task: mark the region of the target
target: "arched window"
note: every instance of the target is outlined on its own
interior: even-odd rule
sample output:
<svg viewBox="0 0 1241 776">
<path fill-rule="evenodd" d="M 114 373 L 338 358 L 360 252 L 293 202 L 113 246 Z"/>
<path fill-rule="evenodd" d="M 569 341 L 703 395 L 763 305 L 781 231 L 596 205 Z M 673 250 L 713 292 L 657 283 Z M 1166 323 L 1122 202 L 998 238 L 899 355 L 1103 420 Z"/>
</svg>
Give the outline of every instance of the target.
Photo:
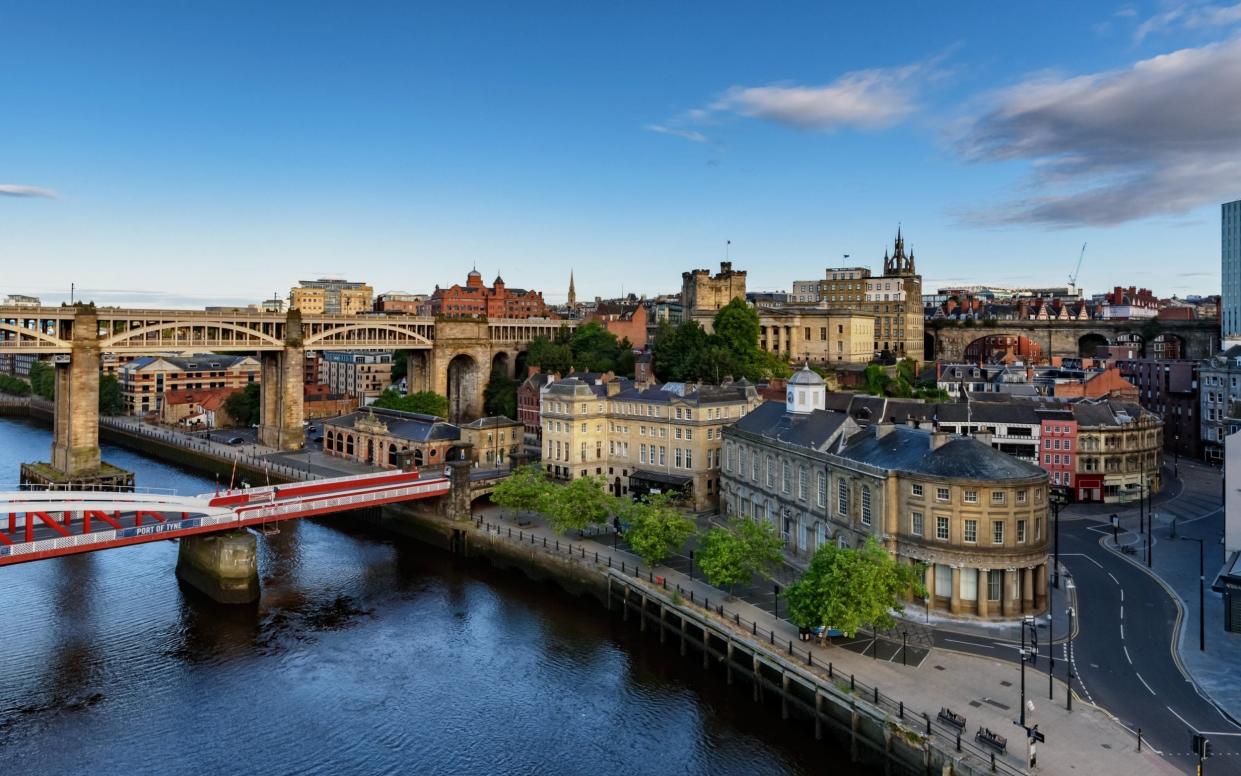
<svg viewBox="0 0 1241 776">
<path fill-rule="evenodd" d="M 352 434 L 349 434 L 346 438 L 346 443 L 345 448 L 346 455 L 351 456 L 354 454 L 354 438 Z"/>
<path fill-rule="evenodd" d="M 420 466 L 423 465 L 424 461 L 423 451 L 419 448 L 414 448 L 413 457 L 413 461 L 416 466 Z"/>
</svg>

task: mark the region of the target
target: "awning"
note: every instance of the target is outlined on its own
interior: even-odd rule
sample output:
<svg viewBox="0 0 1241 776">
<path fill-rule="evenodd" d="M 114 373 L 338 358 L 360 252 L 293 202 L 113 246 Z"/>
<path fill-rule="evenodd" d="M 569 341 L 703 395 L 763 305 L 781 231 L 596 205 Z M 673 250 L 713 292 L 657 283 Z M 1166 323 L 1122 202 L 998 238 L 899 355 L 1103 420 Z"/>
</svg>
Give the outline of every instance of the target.
<svg viewBox="0 0 1241 776">
<path fill-rule="evenodd" d="M 675 475 L 668 473 L 643 471 L 639 470 L 633 472 L 630 476 L 630 481 L 639 480 L 651 483 L 670 486 L 683 487 L 692 484 L 694 478 L 687 476 Z"/>
</svg>

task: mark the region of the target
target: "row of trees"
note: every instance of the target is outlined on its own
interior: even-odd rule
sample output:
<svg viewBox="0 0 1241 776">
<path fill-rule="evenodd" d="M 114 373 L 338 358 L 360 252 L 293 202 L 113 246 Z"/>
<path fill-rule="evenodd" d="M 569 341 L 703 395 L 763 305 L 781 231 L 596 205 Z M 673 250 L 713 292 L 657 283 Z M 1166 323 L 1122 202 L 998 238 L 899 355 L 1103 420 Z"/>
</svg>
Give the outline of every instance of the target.
<svg viewBox="0 0 1241 776">
<path fill-rule="evenodd" d="M 700 381 L 717 384 L 725 377 L 744 378 L 753 381 L 774 377 L 788 376 L 790 368 L 776 356 L 759 349 L 759 321 L 757 312 L 740 299 L 735 298 L 717 312 L 713 322 L 713 333 L 708 334 L 698 322 L 686 321 L 675 327 L 665 322 L 659 327 L 653 347 L 654 370 L 662 379 L 687 382 Z"/>
<path fill-rule="evenodd" d="M 610 496 L 601 478 L 585 477 L 560 485 L 548 481 L 539 465 L 517 468 L 492 494 L 492 501 L 507 510 L 542 513 L 557 532 L 581 531 L 616 517 L 630 546 L 649 566 L 655 566 L 697 538 L 696 562 L 709 584 L 733 592 L 735 586 L 769 574 L 782 560 L 783 542 L 768 523 L 738 517 L 700 533 L 669 494 L 654 495 L 640 501 Z M 886 629 L 894 625 L 893 613 L 903 610 L 902 601 L 907 595 L 925 596 L 920 565 L 900 564 L 872 538 L 859 548 L 840 547 L 835 543 L 826 543 L 816 552 L 807 571 L 784 591 L 791 622 L 806 629 L 824 625 L 852 634 L 864 626 Z"/>
<path fill-rule="evenodd" d="M 946 391 L 938 388 L 933 382 L 929 383 L 917 381 L 916 364 L 912 359 L 906 358 L 897 363 L 896 378 L 890 377 L 882 366 L 875 364 L 868 365 L 863 374 L 864 383 L 860 388 L 863 392 L 874 395 L 898 398 L 911 398 L 929 400 L 946 400 L 950 398 Z"/>
</svg>

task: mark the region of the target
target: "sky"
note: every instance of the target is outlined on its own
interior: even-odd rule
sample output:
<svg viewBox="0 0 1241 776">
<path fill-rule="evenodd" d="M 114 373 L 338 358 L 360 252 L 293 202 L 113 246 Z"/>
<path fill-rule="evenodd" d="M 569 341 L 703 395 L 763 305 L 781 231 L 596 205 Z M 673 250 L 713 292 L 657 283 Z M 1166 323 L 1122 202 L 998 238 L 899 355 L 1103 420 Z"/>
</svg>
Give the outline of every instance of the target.
<svg viewBox="0 0 1241 776">
<path fill-rule="evenodd" d="M 681 272 L 730 258 L 754 290 L 786 289 L 833 266 L 880 266 L 899 224 L 928 289 L 955 284 L 1046 285 L 1066 283 L 1087 243 L 1078 283 L 1093 292 L 1136 284 L 1167 295 L 1219 293 L 1219 204 L 1241 198 L 1241 1 L 990 3 L 536 2 L 43 2 L 0 2 L 0 293 L 32 293 L 58 303 L 76 283 L 79 299 L 163 307 L 243 303 L 286 293 L 297 280 L 330 275 L 368 281 L 376 290 L 421 292 L 463 281 L 470 268 L 563 302 L 572 269 L 579 298 L 678 292 Z"/>
</svg>

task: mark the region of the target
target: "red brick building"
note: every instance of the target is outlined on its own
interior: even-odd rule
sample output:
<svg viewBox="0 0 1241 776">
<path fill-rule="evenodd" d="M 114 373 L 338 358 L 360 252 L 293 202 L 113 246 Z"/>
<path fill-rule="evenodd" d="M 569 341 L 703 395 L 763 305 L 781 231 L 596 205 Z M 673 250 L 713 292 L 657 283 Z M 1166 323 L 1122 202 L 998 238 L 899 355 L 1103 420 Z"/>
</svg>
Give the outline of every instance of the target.
<svg viewBox="0 0 1241 776">
<path fill-rule="evenodd" d="M 468 274 L 465 286 L 455 284 L 446 289 L 437 287 L 422 309 L 424 315 L 458 318 L 465 317 L 511 318 L 553 317 L 544 302 L 541 292 L 507 287 L 502 278 L 498 276 L 491 287 L 486 286 L 478 270 L 473 270 Z"/>
<path fill-rule="evenodd" d="M 1039 465 L 1047 471 L 1052 485 L 1062 485 L 1073 489 L 1078 485 L 1074 481 L 1076 470 L 1077 422 L 1071 409 L 1067 408 L 1061 409 L 1040 409 L 1036 412 L 1041 422 L 1040 434 L 1041 446 Z M 1092 487 L 1101 488 L 1101 477 Z"/>
<path fill-rule="evenodd" d="M 596 320 L 602 323 L 606 329 L 619 339 L 628 338 L 630 345 L 636 349 L 644 349 L 648 342 L 648 313 L 644 304 L 639 301 L 632 303 L 623 303 L 601 302 L 597 304 L 594 311 L 588 316 L 588 320 Z"/>
</svg>

